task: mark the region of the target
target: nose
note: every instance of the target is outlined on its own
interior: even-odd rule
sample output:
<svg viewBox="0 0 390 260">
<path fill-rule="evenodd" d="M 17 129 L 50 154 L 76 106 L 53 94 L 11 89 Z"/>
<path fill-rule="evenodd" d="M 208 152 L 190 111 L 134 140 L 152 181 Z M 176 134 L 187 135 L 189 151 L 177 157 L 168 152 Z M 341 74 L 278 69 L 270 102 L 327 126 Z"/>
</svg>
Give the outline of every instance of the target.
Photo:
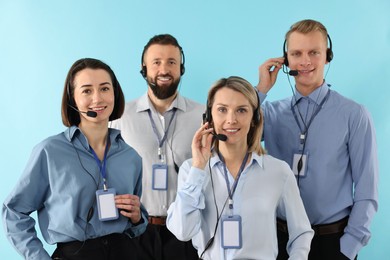
<svg viewBox="0 0 390 260">
<path fill-rule="evenodd" d="M 237 122 L 236 118 L 237 120 L 236 113 L 233 111 L 229 111 L 227 114 L 227 123 L 229 124 L 233 124 Z"/>
<path fill-rule="evenodd" d="M 302 66 L 306 66 L 311 64 L 311 60 L 309 54 L 305 53 L 307 54 L 302 54 L 300 63 L 301 63 Z"/>
<path fill-rule="evenodd" d="M 161 74 L 168 74 L 170 72 L 170 68 L 168 63 L 161 63 L 160 67 L 159 69 Z"/>
<path fill-rule="evenodd" d="M 93 93 L 92 100 L 94 103 L 99 103 L 102 99 L 102 93 L 100 91 L 96 91 Z"/>
</svg>

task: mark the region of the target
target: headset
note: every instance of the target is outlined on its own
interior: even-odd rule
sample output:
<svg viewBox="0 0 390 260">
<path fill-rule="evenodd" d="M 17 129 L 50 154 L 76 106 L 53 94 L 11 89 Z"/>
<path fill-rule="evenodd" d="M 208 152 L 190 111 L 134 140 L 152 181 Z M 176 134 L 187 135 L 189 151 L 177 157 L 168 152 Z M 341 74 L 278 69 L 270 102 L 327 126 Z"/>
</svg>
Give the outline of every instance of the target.
<svg viewBox="0 0 390 260">
<path fill-rule="evenodd" d="M 180 73 L 181 76 L 184 75 L 185 71 L 185 57 L 184 52 L 181 46 L 178 46 L 174 45 L 174 46 L 179 48 L 181 55 Z M 149 48 L 144 48 L 143 53 L 142 51 L 141 61 L 142 69 L 140 71 L 141 74 L 144 79 L 146 79 L 147 75 L 147 68 L 144 64 L 144 55 L 146 51 Z"/>
<path fill-rule="evenodd" d="M 329 48 L 327 48 L 326 56 L 326 60 L 327 62 L 331 62 L 333 58 L 332 43 L 331 39 L 329 35 L 330 34 L 327 34 L 327 38 L 329 42 Z M 289 62 L 288 61 L 286 48 L 287 40 L 285 40 L 283 44 L 283 50 L 284 64 L 285 66 L 289 66 Z"/>
<path fill-rule="evenodd" d="M 260 100 L 257 94 L 256 95 L 258 101 L 258 105 L 254 111 L 253 117 L 252 119 L 255 124 L 258 124 L 260 121 Z M 207 100 L 207 106 L 206 111 L 203 115 L 203 119 L 204 123 L 207 122 L 211 123 L 212 119 L 211 111 L 211 107 L 209 105 L 209 100 Z"/>
</svg>

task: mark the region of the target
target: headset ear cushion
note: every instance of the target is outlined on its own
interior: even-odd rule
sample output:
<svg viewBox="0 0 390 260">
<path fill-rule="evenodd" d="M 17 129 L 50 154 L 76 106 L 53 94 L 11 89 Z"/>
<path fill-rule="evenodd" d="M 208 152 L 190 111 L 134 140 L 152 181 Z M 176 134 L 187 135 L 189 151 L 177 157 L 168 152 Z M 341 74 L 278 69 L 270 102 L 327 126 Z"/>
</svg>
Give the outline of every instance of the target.
<svg viewBox="0 0 390 260">
<path fill-rule="evenodd" d="M 287 59 L 287 54 L 285 51 L 283 57 L 284 55 L 284 64 L 285 66 L 289 66 L 288 57 Z"/>
<path fill-rule="evenodd" d="M 331 62 L 333 58 L 333 52 L 329 47 L 327 50 L 327 54 L 326 58 L 327 62 Z"/>
<path fill-rule="evenodd" d="M 181 64 L 180 67 L 180 72 L 181 76 L 185 73 L 185 69 L 184 64 Z"/>
<path fill-rule="evenodd" d="M 144 78 L 146 78 L 147 74 L 147 70 L 146 66 L 142 66 L 142 70 L 141 68 L 140 73 L 143 77 Z"/>
</svg>

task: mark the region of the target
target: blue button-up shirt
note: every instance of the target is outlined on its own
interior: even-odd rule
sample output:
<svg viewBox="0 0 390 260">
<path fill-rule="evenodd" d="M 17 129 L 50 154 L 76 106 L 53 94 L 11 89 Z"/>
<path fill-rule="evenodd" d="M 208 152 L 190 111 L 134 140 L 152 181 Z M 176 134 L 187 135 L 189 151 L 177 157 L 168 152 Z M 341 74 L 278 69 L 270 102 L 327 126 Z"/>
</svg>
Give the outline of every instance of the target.
<svg viewBox="0 0 390 260">
<path fill-rule="evenodd" d="M 329 96 L 313 120 L 307 132 L 304 152 L 307 156 L 307 164 L 305 176 L 299 176 L 299 189 L 309 218 L 312 225 L 330 223 L 349 215 L 348 225 L 341 240 L 341 251 L 352 259 L 362 247 L 367 244 L 370 237 L 369 225 L 378 207 L 378 192 L 377 188 L 378 174 L 377 149 L 374 126 L 370 115 L 364 107 L 330 89 L 328 85 L 325 83 L 306 97 L 296 91 L 295 96 L 274 102 L 264 102 L 262 106 L 264 113 L 264 140 L 266 149 L 269 154 L 285 161 L 292 167 L 294 154 L 301 154 L 302 146 L 300 138 L 304 124 L 302 120 L 307 124 L 329 91 Z M 260 100 L 264 101 L 266 95 L 259 93 Z M 300 130 L 292 109 L 295 109 L 296 117 L 301 126 Z"/>
<path fill-rule="evenodd" d="M 114 233 L 125 233 L 131 237 L 137 236 L 145 231 L 147 223 L 146 211 L 141 207 L 144 223 L 134 226 L 129 219 L 121 215 L 115 220 L 103 222 L 98 219 L 95 191 L 103 187 L 101 175 L 86 138 L 78 127 L 71 127 L 62 133 L 48 138 L 35 147 L 23 174 L 15 188 L 4 202 L 2 211 L 5 230 L 8 238 L 17 251 L 27 259 L 51 259 L 37 236 L 35 228 L 35 222 L 30 213 L 37 211 L 40 228 L 43 238 L 50 244 L 77 240 L 81 241 Z M 128 146 L 122 139 L 118 130 L 109 129 L 110 146 L 106 162 L 107 182 L 108 188 L 115 188 L 117 194 L 133 194 L 141 196 L 142 190 L 142 160 L 135 150 Z M 91 219 L 87 222 L 87 216 L 91 206 L 95 209 Z"/>
</svg>

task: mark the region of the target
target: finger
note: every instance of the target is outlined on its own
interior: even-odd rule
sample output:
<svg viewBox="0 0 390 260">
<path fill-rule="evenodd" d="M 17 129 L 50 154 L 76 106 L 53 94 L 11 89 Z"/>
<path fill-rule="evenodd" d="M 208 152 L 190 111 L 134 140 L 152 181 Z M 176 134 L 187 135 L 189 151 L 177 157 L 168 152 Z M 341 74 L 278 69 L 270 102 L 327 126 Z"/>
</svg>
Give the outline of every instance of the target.
<svg viewBox="0 0 390 260">
<path fill-rule="evenodd" d="M 115 203 L 118 204 L 132 205 L 136 206 L 140 206 L 140 201 L 138 196 L 129 194 L 125 194 L 127 195 L 117 195 L 115 198 Z"/>
</svg>

